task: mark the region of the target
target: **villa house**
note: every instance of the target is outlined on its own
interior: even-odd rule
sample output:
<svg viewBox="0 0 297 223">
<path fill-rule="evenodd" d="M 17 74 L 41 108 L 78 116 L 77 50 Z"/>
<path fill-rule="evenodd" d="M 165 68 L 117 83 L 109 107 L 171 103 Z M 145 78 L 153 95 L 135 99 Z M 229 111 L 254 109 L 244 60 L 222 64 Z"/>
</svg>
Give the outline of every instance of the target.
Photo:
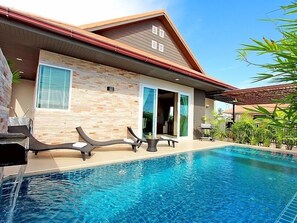
<svg viewBox="0 0 297 223">
<path fill-rule="evenodd" d="M 154 134 L 165 134 L 174 136 L 180 139 L 195 139 L 201 123 L 202 117 L 213 109 L 213 101 L 205 96 L 207 92 L 220 92 L 237 88 L 217 80 L 207 75 L 199 63 L 165 11 L 161 10 L 85 25 L 78 27 L 47 19 L 34 15 L 0 6 L 0 46 L 5 57 L 14 62 L 15 68 L 21 72 L 22 77 L 21 84 L 13 84 L 11 105 L 19 117 L 25 114 L 33 119 L 34 134 L 38 139 L 50 143 L 58 143 L 79 140 L 74 127 L 81 126 L 93 138 L 105 140 L 113 138 L 127 138 L 127 126 L 131 126 L 139 135 Z"/>
</svg>

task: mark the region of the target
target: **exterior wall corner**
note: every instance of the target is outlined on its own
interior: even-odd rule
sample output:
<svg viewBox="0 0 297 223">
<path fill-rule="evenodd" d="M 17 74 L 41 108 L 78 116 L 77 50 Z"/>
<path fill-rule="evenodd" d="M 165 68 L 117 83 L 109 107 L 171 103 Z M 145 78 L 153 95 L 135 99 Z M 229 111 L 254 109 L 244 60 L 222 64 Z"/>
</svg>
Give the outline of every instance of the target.
<svg viewBox="0 0 297 223">
<path fill-rule="evenodd" d="M 0 49 L 0 99 L 0 132 L 7 132 L 7 128 L 9 112 L 9 108 L 10 104 L 12 87 L 12 74 L 9 67 L 6 59 L 2 52 L 1 47 Z"/>
<path fill-rule="evenodd" d="M 202 122 L 202 117 L 205 116 L 205 92 L 202 91 L 197 89 L 194 89 L 194 114 L 193 133 L 193 139 L 199 139 L 201 136 L 201 131 L 200 127 Z"/>
</svg>

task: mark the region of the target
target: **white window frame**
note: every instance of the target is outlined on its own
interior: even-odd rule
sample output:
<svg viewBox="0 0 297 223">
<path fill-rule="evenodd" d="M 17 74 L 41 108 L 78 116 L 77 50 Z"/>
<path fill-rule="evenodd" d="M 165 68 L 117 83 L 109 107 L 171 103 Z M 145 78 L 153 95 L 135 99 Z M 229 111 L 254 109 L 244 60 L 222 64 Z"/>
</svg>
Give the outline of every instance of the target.
<svg viewBox="0 0 297 223">
<path fill-rule="evenodd" d="M 189 123 L 190 107 L 190 94 L 186 93 L 182 91 L 178 92 L 178 118 L 177 122 L 178 120 L 177 128 L 178 126 L 178 138 L 189 138 L 190 136 L 190 127 Z M 186 136 L 180 136 L 180 109 L 181 95 L 187 96 L 188 98 L 188 135 Z"/>
<path fill-rule="evenodd" d="M 158 49 L 160 52 L 164 52 L 164 45 L 160 43 L 158 45 Z"/>
<path fill-rule="evenodd" d="M 159 36 L 162 38 L 166 37 L 165 36 L 165 31 L 163 29 L 159 29 Z"/>
<path fill-rule="evenodd" d="M 157 49 L 158 48 L 158 44 L 157 41 L 153 40 L 152 39 L 151 46 L 153 49 Z"/>
<path fill-rule="evenodd" d="M 156 126 L 157 121 L 158 101 L 158 91 L 161 90 L 169 91 L 178 94 L 177 99 L 177 122 L 176 124 L 177 132 L 176 138 L 179 139 L 179 138 L 186 139 L 190 139 L 190 127 L 188 122 L 188 135 L 186 136 L 180 136 L 180 99 L 181 95 L 189 96 L 188 97 L 189 101 L 190 101 L 191 95 L 188 93 L 173 88 L 162 86 L 153 85 L 148 83 L 141 83 L 139 87 L 139 93 L 140 97 L 139 104 L 139 110 L 138 108 L 139 113 L 138 122 L 139 129 L 138 130 L 138 135 L 142 135 L 142 124 L 143 104 L 143 96 L 144 88 L 150 88 L 156 90 L 155 101 L 155 106 L 154 117 L 153 117 L 155 125 L 153 125 L 153 130 L 152 134 L 156 135 L 157 131 L 157 124 Z M 190 112 L 189 111 L 188 115 L 189 117 Z M 189 110 L 190 108 L 190 103 L 189 104 Z"/>
<path fill-rule="evenodd" d="M 73 70 L 68 68 L 63 67 L 50 64 L 43 63 L 39 63 L 37 73 L 36 82 L 35 93 L 34 106 L 36 110 L 56 111 L 67 112 L 69 112 L 71 107 L 72 90 L 72 86 Z M 38 86 L 39 82 L 40 68 L 41 65 L 55 68 L 62 69 L 70 71 L 69 95 L 68 105 L 68 109 L 63 109 L 45 108 L 38 108 L 36 104 L 38 99 L 37 100 L 38 94 Z"/>
<path fill-rule="evenodd" d="M 156 124 L 157 122 L 157 113 L 158 89 L 156 86 L 144 84 L 140 84 L 140 91 L 139 110 L 140 113 L 138 121 L 140 127 L 138 130 L 138 135 L 141 136 L 142 136 L 142 128 L 143 104 L 143 98 L 144 90 L 145 86 L 147 88 L 154 89 L 156 92 L 154 100 L 155 100 L 153 122 L 153 133 L 152 131 L 153 136 L 156 136 L 157 128 Z"/>
<path fill-rule="evenodd" d="M 152 33 L 156 35 L 158 35 L 158 27 L 154 25 L 152 25 Z"/>
</svg>

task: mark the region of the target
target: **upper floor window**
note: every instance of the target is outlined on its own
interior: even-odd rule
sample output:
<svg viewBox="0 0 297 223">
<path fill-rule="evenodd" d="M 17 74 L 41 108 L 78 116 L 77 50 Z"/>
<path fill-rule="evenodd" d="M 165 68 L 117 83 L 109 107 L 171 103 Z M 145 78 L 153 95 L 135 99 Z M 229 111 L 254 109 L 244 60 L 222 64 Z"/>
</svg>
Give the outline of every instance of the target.
<svg viewBox="0 0 297 223">
<path fill-rule="evenodd" d="M 164 52 L 164 45 L 159 43 L 158 48 L 158 49 L 160 52 Z"/>
<path fill-rule="evenodd" d="M 152 25 L 152 33 L 158 35 L 158 30 L 157 26 Z"/>
<path fill-rule="evenodd" d="M 56 109 L 66 110 L 69 109 L 70 81 L 71 83 L 71 70 L 44 65 L 40 65 L 39 68 L 38 82 L 37 91 L 36 106 L 37 108 Z"/>
<path fill-rule="evenodd" d="M 159 36 L 163 38 L 164 38 L 165 34 L 164 30 L 160 29 L 159 30 Z"/>
<path fill-rule="evenodd" d="M 152 47 L 153 49 L 157 49 L 157 45 L 158 45 L 156 41 L 152 40 Z"/>
</svg>

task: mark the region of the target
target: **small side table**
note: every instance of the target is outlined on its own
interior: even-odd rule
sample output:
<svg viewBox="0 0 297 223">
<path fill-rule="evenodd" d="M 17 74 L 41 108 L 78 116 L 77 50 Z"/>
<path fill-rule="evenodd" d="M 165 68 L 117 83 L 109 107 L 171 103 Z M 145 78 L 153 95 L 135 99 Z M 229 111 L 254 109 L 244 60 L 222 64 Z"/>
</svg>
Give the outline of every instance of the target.
<svg viewBox="0 0 297 223">
<path fill-rule="evenodd" d="M 157 144 L 159 140 L 158 138 L 154 138 L 150 139 L 146 139 L 146 140 L 148 144 L 147 151 L 152 152 L 157 152 Z"/>
</svg>

